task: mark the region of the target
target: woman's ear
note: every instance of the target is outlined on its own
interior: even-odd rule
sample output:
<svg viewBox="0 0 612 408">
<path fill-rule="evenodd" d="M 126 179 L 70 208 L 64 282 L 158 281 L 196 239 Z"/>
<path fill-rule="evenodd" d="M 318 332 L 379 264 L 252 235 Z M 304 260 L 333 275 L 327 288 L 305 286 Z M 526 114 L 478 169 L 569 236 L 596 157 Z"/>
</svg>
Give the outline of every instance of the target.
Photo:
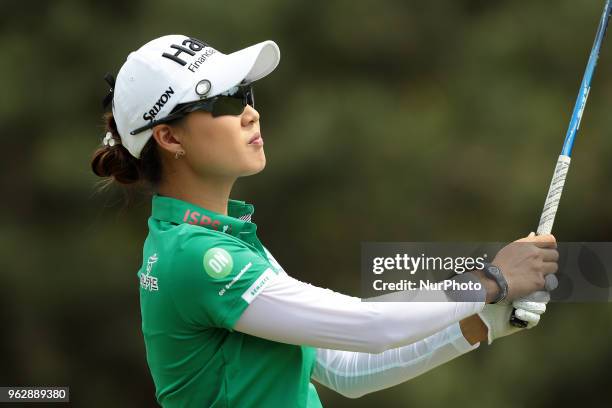
<svg viewBox="0 0 612 408">
<path fill-rule="evenodd" d="M 176 127 L 172 127 L 166 124 L 160 124 L 153 128 L 153 136 L 158 144 L 162 150 L 167 152 L 172 155 L 176 155 L 178 151 L 185 152 L 181 144 L 181 136 L 182 136 Z"/>
</svg>

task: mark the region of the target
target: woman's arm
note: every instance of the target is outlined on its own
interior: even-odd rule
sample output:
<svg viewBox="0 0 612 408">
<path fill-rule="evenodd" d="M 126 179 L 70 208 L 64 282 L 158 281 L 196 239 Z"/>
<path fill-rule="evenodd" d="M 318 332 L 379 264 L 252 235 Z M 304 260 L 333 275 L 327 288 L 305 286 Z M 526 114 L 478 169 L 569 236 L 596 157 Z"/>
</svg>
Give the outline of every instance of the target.
<svg viewBox="0 0 612 408">
<path fill-rule="evenodd" d="M 406 293 L 400 292 L 385 296 L 385 302 L 372 302 L 334 292 L 328 289 L 320 288 L 297 280 L 285 274 L 280 274 L 268 284 L 252 302 L 235 325 L 234 329 L 244 333 L 278 342 L 323 348 L 371 353 L 380 353 L 386 350 L 416 342 L 434 334 L 455 323 L 479 312 L 484 308 L 485 291 L 479 294 L 483 301 L 469 302 L 452 302 L 444 292 L 437 292 L 440 301 L 419 301 L 421 292 L 411 291 L 411 301 L 405 301 Z M 428 290 L 428 299 L 431 299 L 432 292 Z"/>
<path fill-rule="evenodd" d="M 482 311 L 485 303 L 498 298 L 497 294 L 500 289 L 494 281 L 482 274 L 466 272 L 453 278 L 459 280 L 469 280 L 483 284 L 480 290 L 469 293 L 470 301 L 465 301 L 464 293 L 452 293 L 436 292 L 437 298 L 432 299 L 432 291 L 427 291 L 427 303 L 421 291 L 398 292 L 378 297 L 375 301 L 365 301 L 298 281 L 285 274 L 276 275 L 250 303 L 233 328 L 244 333 L 279 342 L 324 348 L 371 353 L 380 353 L 389 349 L 417 342 L 463 319 Z M 510 301 L 543 288 L 546 274 L 556 273 L 558 255 L 555 238 L 551 235 L 524 238 L 505 246 L 494 258 L 494 265 L 501 265 L 508 288 L 506 300 Z M 507 322 L 502 322 L 502 331 L 509 333 L 506 329 Z"/>
<path fill-rule="evenodd" d="M 474 349 L 478 347 L 480 341 L 488 340 L 489 344 L 493 339 L 515 333 L 523 329 L 514 328 L 508 323 L 513 307 L 507 303 L 497 305 L 487 305 L 482 313 L 464 319 L 435 334 L 415 343 L 378 354 L 374 354 L 324 349 L 317 349 L 317 357 L 312 375 L 313 379 L 349 398 L 357 398 L 366 394 L 388 388 L 409 380 Z M 542 301 L 520 304 L 526 311 L 532 327 L 536 326 L 545 310 L 546 297 Z M 493 333 L 486 327 L 493 326 Z"/>
<path fill-rule="evenodd" d="M 388 350 L 379 354 L 375 354 L 323 349 L 317 349 L 317 356 L 312 378 L 323 385 L 349 398 L 357 398 L 369 393 L 388 388 L 409 380 L 478 347 L 479 343 L 473 343 L 467 340 L 466 336 L 469 332 L 473 340 L 486 340 L 486 325 L 483 337 L 478 324 L 480 319 L 476 316 L 472 316 L 448 327 L 424 339 L 409 345 Z"/>
<path fill-rule="evenodd" d="M 471 346 L 481 341 L 487 340 L 488 332 L 488 328 L 482 320 L 479 315 L 474 315 L 463 319 L 459 322 L 460 328 L 464 338 L 465 338 Z"/>
</svg>

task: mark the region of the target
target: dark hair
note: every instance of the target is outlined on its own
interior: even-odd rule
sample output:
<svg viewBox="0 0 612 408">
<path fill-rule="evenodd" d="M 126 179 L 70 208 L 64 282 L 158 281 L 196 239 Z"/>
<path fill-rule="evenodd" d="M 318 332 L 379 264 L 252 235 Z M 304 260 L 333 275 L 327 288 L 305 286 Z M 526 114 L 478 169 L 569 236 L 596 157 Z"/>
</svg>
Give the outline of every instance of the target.
<svg viewBox="0 0 612 408">
<path fill-rule="evenodd" d="M 107 178 L 108 182 L 103 186 L 106 187 L 115 182 L 123 185 L 146 184 L 150 187 L 155 188 L 161 180 L 161 161 L 155 140 L 152 136 L 144 146 L 139 159 L 133 157 L 124 146 L 118 143 L 113 146 L 103 146 L 98 148 L 94 153 L 91 162 L 91 167 L 93 171 L 97 176 Z M 105 123 L 106 132 L 111 132 L 112 136 L 116 141 L 121 141 L 113 115 L 109 112 L 104 114 L 103 118 Z"/>
</svg>

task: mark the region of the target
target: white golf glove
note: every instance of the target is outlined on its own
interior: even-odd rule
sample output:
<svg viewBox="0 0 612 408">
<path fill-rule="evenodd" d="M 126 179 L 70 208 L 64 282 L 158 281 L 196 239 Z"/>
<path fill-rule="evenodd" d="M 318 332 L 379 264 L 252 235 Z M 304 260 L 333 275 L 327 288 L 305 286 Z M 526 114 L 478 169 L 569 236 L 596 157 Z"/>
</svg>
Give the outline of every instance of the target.
<svg viewBox="0 0 612 408">
<path fill-rule="evenodd" d="M 511 326 L 509 321 L 514 307 L 516 310 L 516 316 L 527 323 L 527 330 L 534 327 L 540 322 L 540 316 L 546 311 L 546 305 L 550 299 L 550 294 L 546 291 L 539 291 L 532 294 L 527 297 L 515 300 L 512 305 L 503 301 L 497 304 L 486 304 L 483 311 L 478 314 L 488 329 L 488 344 L 491 344 L 495 339 L 515 333 L 524 329 Z"/>
</svg>

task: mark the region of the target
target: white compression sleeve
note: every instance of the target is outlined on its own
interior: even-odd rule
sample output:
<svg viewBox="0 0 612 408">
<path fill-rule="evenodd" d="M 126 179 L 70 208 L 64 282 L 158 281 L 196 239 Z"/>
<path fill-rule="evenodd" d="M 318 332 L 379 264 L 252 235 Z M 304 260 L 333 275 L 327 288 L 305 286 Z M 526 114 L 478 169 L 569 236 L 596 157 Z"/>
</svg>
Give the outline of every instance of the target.
<svg viewBox="0 0 612 408">
<path fill-rule="evenodd" d="M 445 329 L 413 344 L 388 350 L 382 353 L 374 354 L 325 349 L 318 349 L 316 363 L 311 378 L 349 398 L 357 398 L 366 394 L 391 387 L 411 379 L 478 347 L 479 343 L 471 346 L 464 337 L 457 322 Z"/>
<path fill-rule="evenodd" d="M 375 302 L 363 301 L 359 298 L 345 295 L 299 281 L 285 274 L 281 273 L 268 283 L 261 292 L 252 302 L 235 325 L 234 329 L 240 332 L 278 342 L 323 348 L 373 353 L 379 353 L 392 348 L 409 344 L 423 339 L 483 309 L 485 301 L 469 302 L 452 302 L 443 292 L 439 293 L 439 302 L 400 301 Z M 406 293 L 398 292 L 383 296 L 388 300 L 400 300 L 406 298 Z M 411 297 L 416 293 L 415 299 L 419 300 L 419 292 L 411 291 Z"/>
</svg>

